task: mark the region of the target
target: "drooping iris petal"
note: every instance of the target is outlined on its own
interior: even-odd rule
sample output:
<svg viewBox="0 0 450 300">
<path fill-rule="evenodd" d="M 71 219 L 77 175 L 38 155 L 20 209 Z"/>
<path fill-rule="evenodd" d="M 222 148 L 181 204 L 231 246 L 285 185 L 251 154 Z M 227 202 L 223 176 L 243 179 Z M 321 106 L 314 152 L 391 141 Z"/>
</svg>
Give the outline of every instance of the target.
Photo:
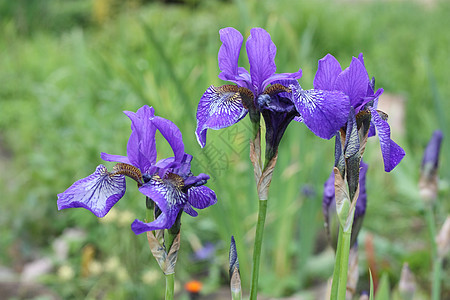
<svg viewBox="0 0 450 300">
<path fill-rule="evenodd" d="M 141 221 L 137 219 L 131 224 L 131 228 L 136 235 L 149 231 L 158 230 L 162 229 L 169 228 L 172 226 L 175 221 L 175 219 L 174 219 L 169 227 L 167 227 L 170 222 L 168 219 L 168 215 L 166 214 L 160 214 L 157 219 L 150 223 L 146 223 Z"/>
<path fill-rule="evenodd" d="M 326 90 L 335 90 L 335 83 L 338 76 L 342 71 L 342 69 L 338 61 L 331 54 L 327 54 L 324 58 L 320 59 L 318 63 L 318 68 L 314 80 L 313 85 L 315 89 Z"/>
<path fill-rule="evenodd" d="M 219 74 L 219 78 L 226 81 L 230 81 L 236 83 L 241 86 L 247 86 L 246 81 L 250 81 L 250 77 L 247 70 L 238 67 L 238 60 L 242 45 L 243 37 L 241 33 L 232 27 L 222 28 L 219 32 L 222 44 L 219 50 L 218 57 L 219 67 L 222 72 Z"/>
<path fill-rule="evenodd" d="M 184 154 L 184 146 L 181 133 L 178 127 L 171 121 L 167 119 L 162 118 L 156 115 L 152 120 L 152 124 L 160 131 L 163 136 L 167 141 L 171 147 L 174 153 L 175 161 L 182 161 Z"/>
<path fill-rule="evenodd" d="M 390 127 L 387 121 L 383 120 L 376 110 L 372 108 L 369 108 L 371 112 L 372 117 L 372 121 L 376 128 L 379 137 L 382 154 L 386 172 L 390 172 L 392 170 L 398 165 L 405 155 L 405 151 L 397 144 L 391 140 L 390 135 Z"/>
<path fill-rule="evenodd" d="M 250 35 L 247 40 L 246 47 L 248 58 L 250 65 L 250 74 L 254 88 L 253 92 L 258 96 L 264 90 L 265 86 L 262 85 L 265 80 L 276 72 L 275 56 L 276 54 L 276 46 L 272 41 L 270 36 L 263 28 L 253 28 Z"/>
<path fill-rule="evenodd" d="M 350 104 L 346 95 L 339 91 L 309 90 L 304 90 L 291 86 L 293 93 L 293 101 L 304 122 L 313 133 L 318 136 L 325 139 L 329 139 L 334 136 L 337 131 L 346 123 L 350 109 Z"/>
<path fill-rule="evenodd" d="M 203 209 L 216 203 L 217 203 L 217 198 L 215 192 L 209 188 L 205 186 L 199 186 L 197 187 L 193 187 L 188 190 L 188 200 L 189 204 L 198 209 Z"/>
<path fill-rule="evenodd" d="M 132 225 L 132 230 L 137 234 L 141 233 L 145 231 L 164 229 L 170 228 L 174 223 L 181 208 L 183 208 L 187 201 L 187 195 L 181 191 L 180 187 L 173 183 L 169 180 L 160 178 L 158 175 L 154 175 L 150 181 L 139 187 L 139 191 L 154 201 L 161 211 L 161 213 L 155 221 L 148 223 L 144 223 L 138 220 L 135 220 Z"/>
<path fill-rule="evenodd" d="M 206 142 L 206 129 L 221 129 L 232 125 L 240 121 L 247 113 L 247 109 L 243 106 L 241 97 L 237 90 L 237 87 L 232 85 L 225 85 L 218 87 L 210 86 L 203 95 L 199 103 L 197 113 L 197 126 L 196 133 L 197 139 L 202 148 L 204 147 Z"/>
<path fill-rule="evenodd" d="M 369 84 L 369 78 L 366 70 L 364 66 L 359 59 L 353 57 L 350 66 L 340 73 L 336 79 L 335 84 L 335 89 L 344 92 L 349 98 L 351 105 L 355 108 L 359 107 L 367 93 L 367 89 Z"/>
<path fill-rule="evenodd" d="M 126 189 L 126 184 L 124 175 L 118 175 L 110 176 L 105 166 L 99 165 L 94 173 L 85 178 L 81 179 L 77 181 L 63 193 L 58 194 L 58 201 L 57 199 L 58 210 L 69 208 L 81 207 L 87 209 L 98 217 L 104 217 L 124 194 Z"/>
</svg>

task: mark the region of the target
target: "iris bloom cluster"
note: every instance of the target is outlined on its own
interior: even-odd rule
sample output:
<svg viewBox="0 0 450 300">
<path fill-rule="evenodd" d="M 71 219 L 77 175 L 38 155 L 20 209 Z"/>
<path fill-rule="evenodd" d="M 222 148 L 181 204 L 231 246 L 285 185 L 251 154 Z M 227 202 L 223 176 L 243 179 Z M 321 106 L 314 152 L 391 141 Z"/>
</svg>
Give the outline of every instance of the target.
<svg viewBox="0 0 450 300">
<path fill-rule="evenodd" d="M 193 175 L 191 171 L 191 161 L 193 157 L 185 152 L 181 132 L 173 122 L 155 115 L 153 107 L 143 106 L 136 113 L 127 111 L 124 113 L 130 118 L 132 131 L 127 146 L 127 156 L 115 155 L 102 153 L 101 158 L 106 161 L 118 162 L 110 173 L 104 165 L 99 165 L 94 173 L 76 182 L 64 192 L 58 195 L 57 205 L 59 210 L 67 208 L 81 207 L 87 209 L 99 218 L 105 216 L 114 205 L 124 196 L 126 188 L 125 175 L 136 181 L 139 191 L 154 202 L 157 206 L 160 213 L 154 221 L 146 223 L 136 219 L 130 226 L 136 235 L 144 232 L 170 228 L 175 222 L 182 210 L 192 216 L 199 214 L 192 208 L 203 209 L 217 202 L 215 192 L 204 185 L 210 177 L 205 174 Z M 172 147 L 174 156 L 157 161 L 157 155 L 155 137 L 157 129 Z"/>
<path fill-rule="evenodd" d="M 347 96 L 342 91 L 321 89 L 303 90 L 297 81 L 302 75 L 301 69 L 293 73 L 276 73 L 276 66 L 275 62 L 276 48 L 269 35 L 264 29 L 258 28 L 251 29 L 251 33 L 246 43 L 246 49 L 250 67 L 250 72 L 237 65 L 243 41 L 242 35 L 235 28 L 225 28 L 220 30 L 220 38 L 222 42 L 218 56 L 219 67 L 221 71 L 219 78 L 223 80 L 235 83 L 236 85 L 210 86 L 200 99 L 197 112 L 197 126 L 196 133 L 199 144 L 204 147 L 206 143 L 206 135 L 207 129 L 221 129 L 232 125 L 238 122 L 250 112 L 251 122 L 259 122 L 260 113 L 264 117 L 267 129 L 266 140 L 268 147 L 276 149 L 281 138 L 289 122 L 294 119 L 305 123 L 311 131 L 323 138 L 330 139 L 345 124 L 350 107 Z"/>
<path fill-rule="evenodd" d="M 386 173 L 389 172 L 395 168 L 405 155 L 405 151 L 390 138 L 390 127 L 387 121 L 387 114 L 377 110 L 379 96 L 383 93 L 383 89 L 374 90 L 375 79 L 370 80 L 367 72 L 365 68 L 362 52 L 357 58 L 353 57 L 349 67 L 343 71 L 338 61 L 332 55 L 328 54 L 323 58 L 319 60 L 318 69 L 314 79 L 314 88 L 332 91 L 340 91 L 346 94 L 353 110 L 349 110 L 356 115 L 357 120 L 359 115 L 370 114 L 370 124 L 368 136 L 373 136 L 377 131 L 379 139 Z"/>
</svg>

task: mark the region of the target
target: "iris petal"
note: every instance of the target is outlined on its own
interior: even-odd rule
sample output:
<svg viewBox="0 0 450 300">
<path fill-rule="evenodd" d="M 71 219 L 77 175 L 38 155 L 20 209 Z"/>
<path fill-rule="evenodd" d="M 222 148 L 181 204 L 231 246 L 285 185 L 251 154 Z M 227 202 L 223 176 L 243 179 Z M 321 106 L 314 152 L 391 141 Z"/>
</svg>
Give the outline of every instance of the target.
<svg viewBox="0 0 450 300">
<path fill-rule="evenodd" d="M 123 112 L 130 118 L 132 123 L 131 125 L 132 131 L 127 146 L 127 155 L 131 164 L 139 168 L 143 172 L 147 171 L 150 166 L 156 162 L 156 156 L 157 158 L 155 139 L 156 127 L 152 124 L 152 120 L 155 116 L 153 107 L 145 105 L 136 112 L 136 113 L 128 111 Z"/>
<path fill-rule="evenodd" d="M 215 192 L 209 188 L 205 186 L 200 186 L 196 187 L 193 187 L 188 190 L 188 201 L 194 208 L 201 209 L 208 207 L 217 203 L 217 198 Z"/>
<path fill-rule="evenodd" d="M 250 73 L 253 85 L 255 89 L 254 93 L 258 95 L 264 90 L 263 82 L 276 72 L 275 56 L 276 54 L 276 46 L 272 41 L 270 36 L 263 28 L 253 28 L 250 35 L 247 40 L 246 44 L 246 48 L 250 66 Z"/>
<path fill-rule="evenodd" d="M 94 173 L 85 178 L 78 180 L 64 192 L 58 195 L 57 206 L 58 204 L 58 210 L 69 208 L 81 207 L 87 209 L 98 217 L 104 217 L 124 194 L 126 189 L 125 175 L 118 175 L 110 176 L 105 166 L 99 165 Z"/>
<path fill-rule="evenodd" d="M 370 108 L 372 116 L 372 121 L 376 128 L 379 137 L 382 154 L 386 172 L 390 172 L 398 165 L 405 155 L 405 151 L 397 144 L 391 140 L 390 135 L 390 127 L 387 121 L 383 120 L 376 110 L 372 108 Z"/>
<path fill-rule="evenodd" d="M 320 59 L 318 63 L 318 68 L 314 80 L 313 85 L 315 89 L 326 90 L 335 90 L 335 83 L 338 76 L 342 71 L 341 67 L 338 61 L 331 54 L 327 54 L 324 58 Z"/>
<path fill-rule="evenodd" d="M 202 148 L 206 143 L 206 129 L 221 129 L 232 125 L 240 121 L 247 113 L 247 109 L 243 106 L 241 97 L 237 90 L 237 86 L 227 85 L 219 87 L 210 86 L 206 91 L 200 100 L 197 112 L 197 126 L 196 133 L 197 139 Z"/>
<path fill-rule="evenodd" d="M 250 77 L 247 70 L 238 67 L 238 61 L 243 41 L 243 38 L 240 32 L 235 29 L 231 27 L 221 29 L 219 32 L 222 44 L 219 50 L 218 57 L 219 67 L 222 72 L 219 74 L 219 78 L 226 81 L 230 81 L 238 84 L 242 86 L 247 86 L 246 81 L 250 81 Z"/>
<path fill-rule="evenodd" d="M 369 78 L 366 70 L 364 66 L 359 59 L 353 57 L 350 66 L 340 73 L 336 80 L 335 85 L 335 89 L 342 91 L 349 97 L 351 105 L 355 108 L 359 107 L 363 101 L 365 96 L 366 96 L 369 83 Z"/>
<path fill-rule="evenodd" d="M 153 125 L 160 131 L 163 136 L 167 141 L 171 147 L 174 153 L 175 161 L 182 161 L 184 154 L 184 146 L 181 133 L 178 127 L 170 120 L 155 116 L 152 120 Z"/>
<path fill-rule="evenodd" d="M 300 114 L 303 121 L 310 130 L 316 135 L 325 139 L 329 139 L 334 136 L 337 131 L 346 123 L 350 108 L 350 104 L 346 95 L 341 92 L 337 91 L 311 90 L 304 90 L 298 89 L 292 86 L 293 94 L 293 101 L 297 110 Z"/>
</svg>

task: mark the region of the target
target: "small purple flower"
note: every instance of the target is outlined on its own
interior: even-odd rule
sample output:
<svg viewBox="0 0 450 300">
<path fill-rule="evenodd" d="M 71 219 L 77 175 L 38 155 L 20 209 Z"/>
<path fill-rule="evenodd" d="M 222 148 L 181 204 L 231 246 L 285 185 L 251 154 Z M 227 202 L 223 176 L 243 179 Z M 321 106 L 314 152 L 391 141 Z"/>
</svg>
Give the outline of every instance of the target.
<svg viewBox="0 0 450 300">
<path fill-rule="evenodd" d="M 324 185 L 324 192 L 322 206 L 325 219 L 325 224 L 333 245 L 335 244 L 335 240 L 338 236 L 337 227 L 336 205 L 335 198 L 335 184 L 334 172 L 332 172 Z M 358 199 L 355 208 L 354 218 L 352 230 L 351 245 L 353 245 L 356 241 L 357 236 L 361 227 L 366 210 L 367 203 L 366 182 L 366 175 L 369 165 L 361 161 L 360 167 L 361 167 L 359 174 L 359 187 L 360 187 Z"/>
<path fill-rule="evenodd" d="M 269 34 L 262 28 L 253 28 L 246 44 L 246 48 L 250 66 L 250 72 L 243 68 L 238 66 L 238 60 L 243 40 L 242 36 L 236 29 L 228 27 L 220 30 L 220 36 L 222 43 L 218 57 L 220 70 L 219 79 L 232 82 L 237 85 L 226 85 L 218 87 L 210 86 L 203 95 L 199 103 L 197 113 L 197 126 L 196 133 L 199 144 L 204 148 L 206 141 L 206 129 L 221 129 L 232 125 L 240 121 L 249 111 L 252 122 L 259 122 L 259 113 L 263 114 L 267 128 L 272 131 L 267 138 L 267 144 L 276 150 L 281 137 L 290 121 L 295 118 L 302 121 L 317 135 L 323 138 L 330 139 L 345 123 L 350 106 L 347 98 L 342 92 L 319 90 L 302 90 L 297 81 L 302 75 L 301 69 L 294 73 L 276 73 L 275 55 L 277 50 Z"/>
<path fill-rule="evenodd" d="M 389 125 L 386 121 L 387 117 L 384 113 L 377 111 L 378 98 L 382 93 L 384 89 L 378 89 L 375 93 L 374 88 L 374 79 L 370 80 L 364 64 L 362 52 L 358 58 L 353 57 L 349 67 L 342 71 L 340 64 L 332 55 L 328 54 L 319 61 L 319 65 L 314 80 L 314 89 L 331 90 L 343 91 L 348 96 L 351 105 L 354 109 L 356 114 L 365 111 L 370 111 L 371 115 L 371 125 L 369 131 L 369 136 L 375 135 L 375 127 L 377 129 L 386 172 L 389 172 L 395 168 L 405 155 L 405 151 L 390 138 L 390 129 Z"/>
<path fill-rule="evenodd" d="M 171 228 L 180 212 L 184 211 L 192 216 L 197 216 L 197 212 L 191 207 L 202 209 L 214 204 L 217 200 L 214 192 L 204 185 L 210 177 L 206 173 L 194 177 L 190 170 L 191 155 L 185 153 L 181 133 L 174 123 L 168 120 L 154 115 L 154 109 L 148 106 L 144 106 L 136 112 L 124 112 L 131 120 L 132 132 L 128 141 L 127 150 L 127 156 L 113 155 L 101 153 L 102 160 L 118 162 L 111 173 L 103 165 L 99 165 L 94 173 L 87 177 L 76 182 L 64 192 L 58 195 L 58 209 L 81 207 L 89 210 L 98 217 L 104 217 L 116 202 L 123 197 L 126 188 L 125 183 L 125 175 L 135 180 L 141 193 L 148 197 L 156 203 L 161 213 L 153 222 L 145 223 L 136 219 L 131 226 L 136 235 L 148 231 Z M 175 156 L 156 162 L 157 156 L 155 140 L 156 129 L 167 140 Z"/>
<path fill-rule="evenodd" d="M 435 174 L 438 168 L 440 151 L 443 135 L 442 131 L 436 129 L 433 134 L 425 150 L 422 162 L 422 171 L 428 174 Z"/>
</svg>

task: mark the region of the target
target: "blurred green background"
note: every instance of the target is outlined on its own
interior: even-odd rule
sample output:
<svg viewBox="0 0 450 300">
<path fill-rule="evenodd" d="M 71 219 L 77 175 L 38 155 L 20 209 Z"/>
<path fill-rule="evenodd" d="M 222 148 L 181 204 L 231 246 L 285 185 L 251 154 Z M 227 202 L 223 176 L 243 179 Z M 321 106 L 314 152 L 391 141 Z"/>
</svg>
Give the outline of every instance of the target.
<svg viewBox="0 0 450 300">
<path fill-rule="evenodd" d="M 180 299 L 188 299 L 182 285 L 190 279 L 200 279 L 204 285 L 202 295 L 214 295 L 228 284 L 227 265 L 230 236 L 236 237 L 244 290 L 249 291 L 250 266 L 257 211 L 257 199 L 248 146 L 250 124 L 248 118 L 234 126 L 220 131 L 209 131 L 207 147 L 201 149 L 194 136 L 196 105 L 209 84 L 220 85 L 217 55 L 220 45 L 219 28 L 231 26 L 241 31 L 246 39 L 252 27 L 263 27 L 268 31 L 277 47 L 276 61 L 279 73 L 303 69 L 302 88 L 311 89 L 318 59 L 330 52 L 345 66 L 362 51 L 368 72 L 385 91 L 379 107 L 389 114 L 393 137 L 406 151 L 406 157 L 392 173 L 384 173 L 377 137 L 369 140 L 364 159 L 370 165 L 367 177 L 368 210 L 360 237 L 360 280 L 357 291 L 368 290 L 368 261 L 374 260 L 375 275 L 387 274 L 392 289 L 398 284 L 402 264 L 407 261 L 416 277 L 419 293 L 428 300 L 431 267 L 430 244 L 417 187 L 422 153 L 434 129 L 440 128 L 444 133 L 440 175 L 440 195 L 436 210 L 436 222 L 439 227 L 449 213 L 450 150 L 448 137 L 450 102 L 450 4 L 446 1 L 255 1 L 190 0 L 173 2 L 128 0 L 0 0 L 0 6 L 0 232 L 0 285 L 8 297 L 46 299 L 162 299 L 165 281 L 150 253 L 145 235 L 135 236 L 129 227 L 134 218 L 145 218 L 145 200 L 130 183 L 127 193 L 105 220 L 100 220 L 88 211 L 80 209 L 57 211 L 56 196 L 78 179 L 92 173 L 101 161 L 99 153 L 125 154 L 131 124 L 122 111 L 135 111 L 144 104 L 153 106 L 158 115 L 172 120 L 182 130 L 187 152 L 194 156 L 193 171 L 209 173 L 212 178 L 208 185 L 216 191 L 219 201 L 215 206 L 199 212 L 198 218 L 183 216 L 182 245 L 177 267 L 176 286 Z M 304 125 L 292 122 L 282 141 L 270 193 L 260 279 L 261 294 L 275 297 L 303 294 L 304 299 L 316 299 L 313 291 L 325 283 L 332 273 L 334 257 L 325 237 L 321 207 L 322 189 L 333 165 L 334 142 L 318 139 Z M 445 267 L 442 299 L 450 298 L 450 270 Z M 160 136 L 159 154 L 162 159 L 172 154 L 168 146 Z M 240 66 L 249 67 L 244 50 L 240 58 Z M 210 248 L 213 252 L 198 258 L 199 250 Z M 33 282 L 16 289 L 14 282 Z M 371 253 L 366 246 L 372 244 L 375 250 Z"/>
</svg>

